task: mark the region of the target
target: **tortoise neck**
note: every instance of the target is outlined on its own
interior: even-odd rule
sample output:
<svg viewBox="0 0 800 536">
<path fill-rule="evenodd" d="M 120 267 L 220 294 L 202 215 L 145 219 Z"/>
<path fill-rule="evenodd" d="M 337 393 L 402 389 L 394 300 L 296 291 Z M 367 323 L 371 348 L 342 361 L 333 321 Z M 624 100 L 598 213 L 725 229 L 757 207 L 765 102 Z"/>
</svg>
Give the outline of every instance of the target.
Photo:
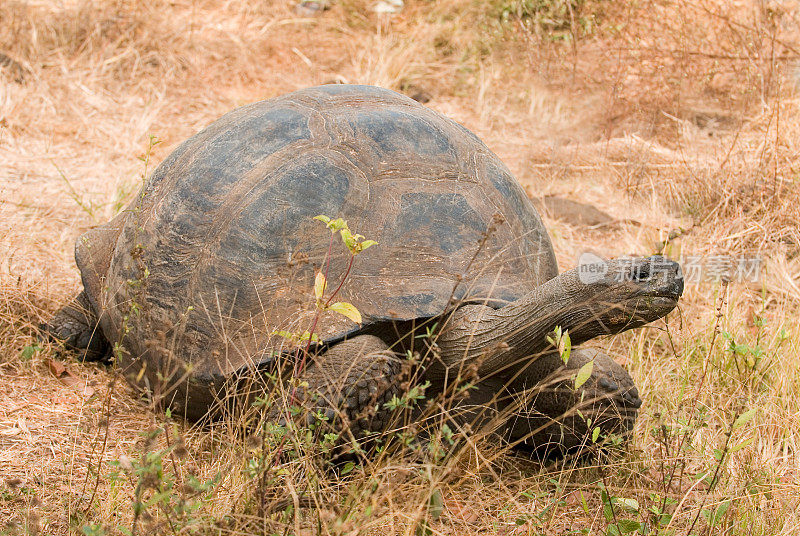
<svg viewBox="0 0 800 536">
<path fill-rule="evenodd" d="M 581 285 L 577 284 L 577 272 L 573 270 L 559 275 L 538 287 L 518 301 L 499 309 L 476 305 L 469 305 L 456 310 L 440 333 L 437 342 L 440 350 L 442 370 L 478 363 L 478 374 L 496 373 L 522 360 L 529 361 L 531 356 L 546 353 L 550 345 L 546 337 L 558 326 L 569 329 L 581 327 L 572 325 L 579 315 L 580 301 L 579 296 Z M 570 333 L 574 343 L 582 342 L 582 336 Z"/>
</svg>

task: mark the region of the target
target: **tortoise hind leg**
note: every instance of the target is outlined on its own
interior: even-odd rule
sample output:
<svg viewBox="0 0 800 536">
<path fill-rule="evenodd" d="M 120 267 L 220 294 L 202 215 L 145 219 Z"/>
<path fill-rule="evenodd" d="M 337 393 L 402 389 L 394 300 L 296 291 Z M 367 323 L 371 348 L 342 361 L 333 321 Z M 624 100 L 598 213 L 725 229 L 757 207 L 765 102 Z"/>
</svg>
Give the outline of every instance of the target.
<svg viewBox="0 0 800 536">
<path fill-rule="evenodd" d="M 526 371 L 523 370 L 511 387 L 515 403 L 510 415 L 507 431 L 510 441 L 523 441 L 539 453 L 576 451 L 593 446 L 594 429 L 599 427 L 597 441 L 614 436 L 624 438 L 630 434 L 641 404 L 638 392 L 628 372 L 602 351 L 588 348 L 572 349 L 568 363 L 560 367 L 543 379 L 537 377 L 535 382 L 526 382 Z M 576 373 L 589 361 L 593 362 L 591 375 L 579 388 L 575 389 Z"/>
<path fill-rule="evenodd" d="M 81 291 L 73 300 L 59 310 L 49 322 L 43 326 L 43 330 L 49 338 L 62 343 L 65 348 L 81 352 L 84 360 L 101 360 L 109 354 L 109 344 L 100 330 L 97 317 L 91 304 L 84 291 Z"/>
</svg>

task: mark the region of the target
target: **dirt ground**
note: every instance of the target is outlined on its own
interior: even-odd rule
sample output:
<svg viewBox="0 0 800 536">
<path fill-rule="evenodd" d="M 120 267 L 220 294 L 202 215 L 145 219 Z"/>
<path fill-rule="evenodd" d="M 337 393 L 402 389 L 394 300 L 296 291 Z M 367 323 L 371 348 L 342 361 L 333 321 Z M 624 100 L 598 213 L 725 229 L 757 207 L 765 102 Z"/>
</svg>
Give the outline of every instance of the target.
<svg viewBox="0 0 800 536">
<path fill-rule="evenodd" d="M 126 0 L 6 0 L 0 4 L 0 495 L 0 534 L 212 533 L 217 534 L 661 534 L 790 535 L 800 533 L 800 320 L 800 233 L 798 229 L 800 4 L 790 1 L 727 0 L 614 2 L 598 0 L 409 0 L 397 14 L 379 14 L 368 0 L 334 0 L 298 10 L 294 1 Z M 375 84 L 411 95 L 471 129 L 504 161 L 542 210 L 562 270 L 575 266 L 582 251 L 611 256 L 663 253 L 698 269 L 676 312 L 651 327 L 596 342 L 631 371 L 645 402 L 626 453 L 599 464 L 570 460 L 542 465 L 489 441 L 468 442 L 438 466 L 409 458 L 383 459 L 322 482 L 303 495 L 293 487 L 310 480 L 307 465 L 290 463 L 278 477 L 291 505 L 268 511 L 251 505 L 266 490 L 248 477 L 253 449 L 224 423 L 207 428 L 163 421 L 105 365 L 81 363 L 36 338 L 36 327 L 81 288 L 72 250 L 79 234 L 111 218 L 133 199 L 144 177 L 183 140 L 235 107 L 313 85 L 336 82 Z M 157 465 L 162 491 L 140 513 L 144 478 Z M 724 260 L 758 262 L 748 277 L 718 278 Z"/>
</svg>

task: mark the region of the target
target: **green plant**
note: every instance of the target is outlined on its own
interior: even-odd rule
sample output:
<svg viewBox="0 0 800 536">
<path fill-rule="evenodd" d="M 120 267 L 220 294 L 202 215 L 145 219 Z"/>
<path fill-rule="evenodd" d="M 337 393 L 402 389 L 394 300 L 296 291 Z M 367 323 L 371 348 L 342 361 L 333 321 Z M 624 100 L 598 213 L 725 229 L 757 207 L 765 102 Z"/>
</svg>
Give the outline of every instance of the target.
<svg viewBox="0 0 800 536">
<path fill-rule="evenodd" d="M 323 313 L 327 311 L 339 314 L 359 324 L 362 320 L 361 314 L 352 303 L 335 300 L 346 282 L 354 264 L 356 256 L 378 243 L 351 231 L 346 221 L 341 218 L 333 219 L 323 214 L 313 218 L 323 223 L 330 232 L 328 248 L 320 269 L 316 272 L 313 285 L 314 315 L 308 328 L 295 331 L 280 330 L 272 333 L 289 343 L 291 350 L 287 352 L 274 352 L 280 363 L 285 359 L 292 359 L 292 370 L 289 378 L 283 378 L 280 372 L 263 374 L 263 378 L 273 386 L 272 393 L 256 398 L 252 406 L 268 408 L 280 407 L 283 414 L 280 424 L 263 419 L 260 425 L 260 447 L 248 463 L 246 471 L 249 478 L 256 482 L 257 509 L 263 515 L 265 511 L 264 500 L 284 477 L 279 466 L 286 461 L 296 461 L 311 457 L 323 466 L 330 467 L 330 456 L 335 449 L 341 449 L 343 444 L 348 444 L 351 453 L 362 454 L 362 446 L 347 430 L 331 431 L 329 417 L 320 411 L 311 411 L 300 402 L 298 392 L 310 388 L 308 383 L 300 378 L 312 354 L 312 344 L 321 342 L 317 333 Z M 335 239 L 338 235 L 349 254 L 347 265 L 339 283 L 332 292 L 328 291 L 329 272 Z M 340 475 L 349 473 L 353 463 L 338 469 Z M 309 393 L 312 404 L 317 402 L 318 393 Z"/>
<path fill-rule="evenodd" d="M 77 192 L 64 172 L 58 165 L 51 161 L 59 176 L 65 184 L 67 188 L 67 192 L 70 197 L 84 212 L 90 216 L 93 221 L 96 221 L 96 215 L 99 207 L 93 201 L 85 201 L 81 195 Z"/>
<path fill-rule="evenodd" d="M 186 474 L 179 466 L 178 461 L 186 456 L 186 450 L 182 442 L 173 440 L 177 435 L 177 426 L 169 421 L 171 416 L 167 412 L 165 425 L 143 433 L 144 446 L 140 455 L 134 459 L 124 456 L 107 463 L 113 468 L 106 478 L 112 482 L 127 482 L 134 488 L 132 506 L 134 516 L 131 527 L 115 526 L 113 531 L 132 536 L 142 532 L 142 523 L 146 522 L 148 527 L 161 527 L 166 532 L 173 534 L 191 530 L 208 522 L 200 512 L 205 500 L 213 493 L 221 475 L 203 481 L 191 473 Z M 81 529 L 86 536 L 107 534 L 109 528 L 98 524 L 86 524 Z M 164 446 L 157 446 L 160 437 L 164 437 Z"/>
<path fill-rule="evenodd" d="M 303 369 L 312 343 L 320 341 L 316 333 L 320 318 L 323 312 L 328 311 L 336 312 L 359 324 L 362 320 L 361 314 L 355 306 L 349 302 L 333 301 L 345 283 L 351 271 L 356 256 L 373 245 L 377 245 L 376 241 L 367 239 L 362 235 L 352 233 L 346 221 L 341 218 L 333 219 L 324 215 L 318 215 L 314 219 L 323 222 L 330 231 L 331 235 L 326 255 L 323 261 L 324 268 L 317 272 L 314 283 L 315 313 L 310 328 L 301 332 L 276 331 L 275 334 L 295 343 L 306 343 L 298 366 L 295 371 L 295 376 L 299 375 Z M 350 255 L 345 273 L 336 289 L 325 299 L 334 238 L 338 232 L 343 243 L 348 250 Z"/>
<path fill-rule="evenodd" d="M 28 361 L 32 359 L 34 355 L 44 349 L 39 345 L 40 344 L 35 343 L 30 345 L 23 347 L 20 353 L 20 358 L 24 361 Z"/>
<path fill-rule="evenodd" d="M 342 315 L 359 324 L 362 320 L 361 314 L 355 306 L 349 302 L 333 301 L 340 291 L 347 280 L 357 255 L 372 246 L 378 243 L 373 240 L 368 240 L 362 235 L 352 233 L 346 221 L 341 218 L 333 219 L 325 215 L 318 215 L 314 219 L 323 222 L 331 233 L 327 251 L 323 263 L 324 268 L 317 272 L 314 280 L 315 314 L 309 328 L 300 332 L 277 331 L 273 333 L 297 345 L 299 350 L 301 344 L 305 343 L 300 354 L 295 354 L 295 365 L 291 381 L 293 383 L 290 398 L 292 402 L 296 402 L 296 394 L 298 387 L 308 387 L 299 383 L 298 379 L 304 369 L 308 359 L 312 343 L 320 342 L 316 332 L 322 313 L 326 311 L 331 311 Z M 335 290 L 325 299 L 334 238 L 338 233 L 344 245 L 349 252 L 349 258 L 346 270 Z"/>
<path fill-rule="evenodd" d="M 568 363 L 571 352 L 571 341 L 568 330 L 562 330 L 561 326 L 556 326 L 553 332 L 549 335 L 547 337 L 548 342 L 557 350 L 564 364 Z"/>
<path fill-rule="evenodd" d="M 617 497 L 609 494 L 607 488 L 601 484 L 600 487 L 600 492 L 604 518 L 607 522 L 606 533 L 609 536 L 620 536 L 624 534 L 637 534 L 645 535 L 649 533 L 648 524 L 640 518 L 643 517 L 638 501 L 632 498 Z"/>
</svg>

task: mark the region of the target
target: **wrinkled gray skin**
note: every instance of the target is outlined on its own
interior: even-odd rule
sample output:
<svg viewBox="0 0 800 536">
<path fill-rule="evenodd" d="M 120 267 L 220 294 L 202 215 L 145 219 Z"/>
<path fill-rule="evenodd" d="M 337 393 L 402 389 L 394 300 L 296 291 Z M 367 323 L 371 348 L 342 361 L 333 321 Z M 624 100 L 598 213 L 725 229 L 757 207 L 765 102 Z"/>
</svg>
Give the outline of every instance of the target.
<svg viewBox="0 0 800 536">
<path fill-rule="evenodd" d="M 115 342 L 117 363 L 132 383 L 151 392 L 160 402 L 194 420 L 220 411 L 219 399 L 234 394 L 247 401 L 264 386 L 258 371 L 268 369 L 280 344 L 274 330 L 301 330 L 310 324 L 314 272 L 322 267 L 330 236 L 313 215 L 344 216 L 354 230 L 380 243 L 358 257 L 338 298 L 352 303 L 365 315 L 362 327 L 333 314 L 324 315 L 318 331 L 323 343 L 302 373 L 305 384 L 293 393 L 295 400 L 328 415 L 334 428 L 346 421 L 354 435 L 385 429 L 391 416 L 382 404 L 401 392 L 404 351 L 421 349 L 411 327 L 439 322 L 421 378 L 430 381 L 429 400 L 457 381 L 478 376 L 476 387 L 451 410 L 454 426 L 488 424 L 509 441 L 571 449 L 586 443 L 586 417 L 606 432 L 627 433 L 642 402 L 628 373 L 602 351 L 575 347 L 566 365 L 547 339 L 556 326 L 569 331 L 573 347 L 597 336 L 618 333 L 663 317 L 675 307 L 684 287 L 678 264 L 661 258 L 610 261 L 605 275 L 582 281 L 577 268 L 558 275 L 551 243 L 534 207 L 500 160 L 466 129 L 409 99 L 389 91 L 365 86 L 320 86 L 235 110 L 180 146 L 155 171 L 133 204 L 114 220 L 83 235 L 76 244 L 76 257 L 85 289 L 46 326 L 50 335 L 90 357 L 102 357 Z M 331 261 L 330 288 L 335 288 L 348 260 L 336 245 Z M 575 373 L 592 360 L 592 376 L 577 390 L 573 389 Z M 276 404 L 266 409 L 268 417 L 280 422 L 284 415 Z"/>
</svg>

